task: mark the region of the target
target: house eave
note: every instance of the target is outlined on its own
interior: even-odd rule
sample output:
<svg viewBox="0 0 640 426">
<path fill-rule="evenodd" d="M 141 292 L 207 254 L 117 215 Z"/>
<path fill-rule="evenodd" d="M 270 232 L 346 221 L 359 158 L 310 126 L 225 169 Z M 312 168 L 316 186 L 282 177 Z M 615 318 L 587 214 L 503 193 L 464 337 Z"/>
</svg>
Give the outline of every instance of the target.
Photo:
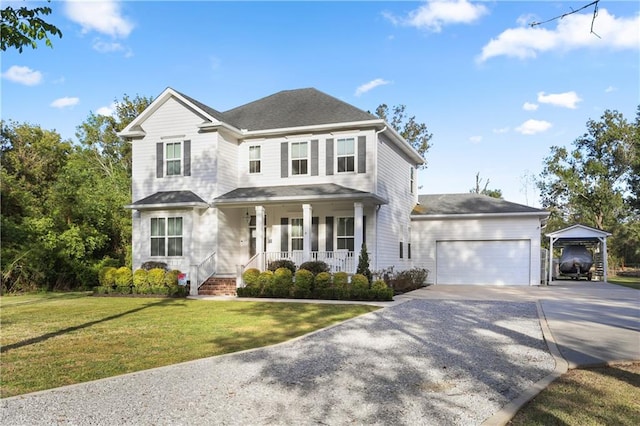
<svg viewBox="0 0 640 426">
<path fill-rule="evenodd" d="M 334 129 L 349 129 L 372 128 L 380 128 L 384 127 L 385 123 L 382 119 L 377 120 L 370 120 L 351 122 L 333 123 L 292 127 L 258 130 L 241 130 L 243 138 L 249 138 L 275 136 L 290 134 L 312 133 L 319 133 Z"/>
<path fill-rule="evenodd" d="M 142 211 L 155 210 L 166 210 L 189 209 L 205 209 L 209 208 L 209 204 L 200 202 L 186 202 L 184 203 L 168 203 L 146 204 L 133 204 L 125 205 L 124 208 L 127 209 Z"/>
<path fill-rule="evenodd" d="M 513 212 L 509 213 L 478 213 L 456 214 L 411 214 L 410 216 L 411 220 L 445 220 L 468 219 L 504 218 L 519 218 L 536 217 L 540 219 L 545 219 L 549 217 L 550 213 L 548 212 Z"/>
<path fill-rule="evenodd" d="M 325 195 L 311 195 L 302 197 L 298 196 L 261 197 L 235 198 L 220 200 L 214 200 L 211 204 L 212 207 L 244 207 L 257 204 L 267 205 L 287 203 L 303 203 L 320 202 L 343 201 L 369 201 L 376 205 L 381 205 L 388 204 L 388 200 L 370 193 L 365 195 L 359 194 L 338 194 L 329 196 Z"/>
</svg>

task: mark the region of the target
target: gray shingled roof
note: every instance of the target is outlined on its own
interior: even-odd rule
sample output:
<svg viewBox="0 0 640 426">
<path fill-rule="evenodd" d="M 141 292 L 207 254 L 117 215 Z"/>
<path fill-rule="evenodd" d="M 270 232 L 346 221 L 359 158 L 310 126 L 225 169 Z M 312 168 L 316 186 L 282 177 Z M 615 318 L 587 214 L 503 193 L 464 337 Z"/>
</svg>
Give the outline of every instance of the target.
<svg viewBox="0 0 640 426">
<path fill-rule="evenodd" d="M 374 120 L 379 118 L 351 105 L 313 88 L 286 90 L 224 112 L 223 121 L 240 129 L 255 130 L 261 130 L 347 122 Z"/>
<path fill-rule="evenodd" d="M 463 193 L 461 194 L 437 194 L 419 195 L 419 204 L 414 209 L 412 214 L 425 216 L 434 215 L 454 215 L 477 214 L 501 214 L 520 213 L 545 214 L 547 211 L 539 209 L 479 194 L 471 193 Z"/>
<path fill-rule="evenodd" d="M 238 188 L 216 198 L 212 204 L 226 204 L 262 201 L 260 202 L 295 200 L 299 202 L 307 200 L 316 200 L 320 198 L 337 199 L 371 199 L 375 201 L 379 204 L 385 204 L 386 201 L 369 192 L 362 191 L 348 188 L 335 184 L 319 184 L 315 185 L 301 185 L 257 187 Z"/>
<path fill-rule="evenodd" d="M 170 204 L 198 204 L 202 203 L 207 204 L 204 200 L 194 193 L 190 191 L 164 191 L 162 192 L 158 192 L 135 202 L 130 206 L 134 208 L 153 205 Z"/>
<path fill-rule="evenodd" d="M 180 92 L 175 91 L 185 98 L 216 119 L 224 122 L 225 120 L 223 113 L 220 112 L 212 108 L 181 92 Z"/>
</svg>

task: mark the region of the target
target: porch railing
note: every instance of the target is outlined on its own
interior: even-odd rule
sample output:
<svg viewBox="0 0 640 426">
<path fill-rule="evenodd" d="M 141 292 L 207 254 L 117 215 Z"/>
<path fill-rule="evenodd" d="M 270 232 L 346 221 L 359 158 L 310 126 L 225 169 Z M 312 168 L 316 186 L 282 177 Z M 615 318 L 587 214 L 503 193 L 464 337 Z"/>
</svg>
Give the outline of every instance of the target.
<svg viewBox="0 0 640 426">
<path fill-rule="evenodd" d="M 356 270 L 355 252 L 347 251 L 314 251 L 310 253 L 310 259 L 305 259 L 305 253 L 300 251 L 294 251 L 292 252 L 270 252 L 258 253 L 249 260 L 243 269 L 246 270 L 252 268 L 256 268 L 262 271 L 266 269 L 271 262 L 276 260 L 287 259 L 292 261 L 298 266 L 307 260 L 316 261 L 323 261 L 328 264 L 332 273 L 343 271 L 349 273 L 354 273 Z"/>
<path fill-rule="evenodd" d="M 216 268 L 216 252 L 215 251 L 199 264 L 192 266 L 192 271 L 190 293 L 192 295 L 198 295 L 198 289 L 207 279 L 215 274 Z"/>
</svg>

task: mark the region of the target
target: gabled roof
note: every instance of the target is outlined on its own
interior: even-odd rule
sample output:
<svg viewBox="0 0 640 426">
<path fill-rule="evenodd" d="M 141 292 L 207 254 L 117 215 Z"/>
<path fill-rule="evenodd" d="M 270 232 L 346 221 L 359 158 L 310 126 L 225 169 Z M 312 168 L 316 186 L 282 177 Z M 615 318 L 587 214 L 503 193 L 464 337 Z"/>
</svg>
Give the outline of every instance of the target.
<svg viewBox="0 0 640 426">
<path fill-rule="evenodd" d="M 379 120 L 379 118 L 361 110 L 347 103 L 326 94 L 314 88 L 306 88 L 293 90 L 285 90 L 252 102 L 224 112 L 224 121 L 240 129 L 246 129 L 250 131 L 308 126 L 313 125 Z"/>
<path fill-rule="evenodd" d="M 532 215 L 544 217 L 550 215 L 547 211 L 495 198 L 480 194 L 472 193 L 462 193 L 458 194 L 429 194 L 419 195 L 419 203 L 414 209 L 412 213 L 413 217 L 438 217 L 449 216 L 453 217 L 487 215 Z"/>
<path fill-rule="evenodd" d="M 294 201 L 298 203 L 310 201 L 359 200 L 365 200 L 373 202 L 375 204 L 386 204 L 387 201 L 374 194 L 367 192 L 344 187 L 340 185 L 327 183 L 329 184 L 254 187 L 238 188 L 220 196 L 215 199 L 211 205 L 238 205 L 258 202 L 267 204 L 272 203 L 280 203 L 290 201 Z"/>
<path fill-rule="evenodd" d="M 183 208 L 187 207 L 198 208 L 207 208 L 208 204 L 200 197 L 191 191 L 163 191 L 161 192 L 157 192 L 151 195 L 124 207 L 126 208 L 140 210 L 150 210 L 164 208 Z"/>
<path fill-rule="evenodd" d="M 567 239 L 601 238 L 611 236 L 612 234 L 608 232 L 580 224 L 576 224 L 569 227 L 565 228 L 546 234 L 544 234 L 548 237 Z"/>
</svg>

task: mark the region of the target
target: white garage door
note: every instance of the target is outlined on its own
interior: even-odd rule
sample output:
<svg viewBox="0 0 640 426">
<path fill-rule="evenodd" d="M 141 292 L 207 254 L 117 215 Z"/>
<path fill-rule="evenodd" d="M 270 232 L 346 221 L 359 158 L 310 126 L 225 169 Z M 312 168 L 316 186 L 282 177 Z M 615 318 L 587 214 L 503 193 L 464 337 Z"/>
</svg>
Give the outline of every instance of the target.
<svg viewBox="0 0 640 426">
<path fill-rule="evenodd" d="M 505 241 L 436 241 L 436 284 L 500 285 L 529 285 L 530 279 L 530 240 L 507 240 Z"/>
</svg>

